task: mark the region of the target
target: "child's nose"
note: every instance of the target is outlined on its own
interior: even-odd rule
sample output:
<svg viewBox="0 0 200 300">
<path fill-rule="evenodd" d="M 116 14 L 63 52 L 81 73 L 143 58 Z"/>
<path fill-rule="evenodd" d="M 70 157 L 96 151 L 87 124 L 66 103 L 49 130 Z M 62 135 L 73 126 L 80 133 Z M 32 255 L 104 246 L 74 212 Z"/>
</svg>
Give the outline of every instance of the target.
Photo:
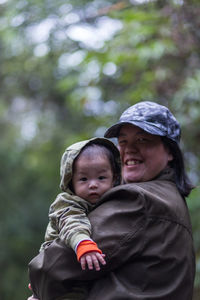
<svg viewBox="0 0 200 300">
<path fill-rule="evenodd" d="M 91 180 L 89 184 L 89 188 L 96 188 L 97 186 L 97 181 L 95 180 Z"/>
</svg>

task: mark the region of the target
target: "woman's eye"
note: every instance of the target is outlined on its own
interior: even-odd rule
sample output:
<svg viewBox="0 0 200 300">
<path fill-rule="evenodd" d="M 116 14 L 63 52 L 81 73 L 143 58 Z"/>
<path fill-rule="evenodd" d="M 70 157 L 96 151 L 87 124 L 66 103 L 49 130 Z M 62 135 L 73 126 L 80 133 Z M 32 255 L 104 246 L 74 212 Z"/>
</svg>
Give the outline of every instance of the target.
<svg viewBox="0 0 200 300">
<path fill-rule="evenodd" d="M 105 176 L 99 176 L 99 179 L 102 180 L 106 178 Z"/>
<path fill-rule="evenodd" d="M 146 138 L 140 137 L 142 138 L 138 138 L 137 141 L 139 143 L 144 143 L 148 141 Z"/>
</svg>

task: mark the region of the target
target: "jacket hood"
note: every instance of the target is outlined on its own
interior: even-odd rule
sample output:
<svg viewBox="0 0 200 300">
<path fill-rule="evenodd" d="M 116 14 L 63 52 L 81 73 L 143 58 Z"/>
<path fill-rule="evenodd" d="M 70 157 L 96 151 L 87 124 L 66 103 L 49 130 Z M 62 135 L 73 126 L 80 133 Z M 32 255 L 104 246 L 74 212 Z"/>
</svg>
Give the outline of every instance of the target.
<svg viewBox="0 0 200 300">
<path fill-rule="evenodd" d="M 73 144 L 67 148 L 66 149 L 61 159 L 60 172 L 61 179 L 60 184 L 60 188 L 65 192 L 71 190 L 69 183 L 70 184 L 72 177 L 72 171 L 73 163 L 75 159 L 79 154 L 84 147 L 89 144 L 99 144 L 104 146 L 110 149 L 114 156 L 117 173 L 116 175 L 118 184 L 121 182 L 121 169 L 120 154 L 118 149 L 114 144 L 114 143 L 109 140 L 105 138 L 99 138 L 95 137 L 88 140 L 81 141 L 74 144 Z"/>
</svg>

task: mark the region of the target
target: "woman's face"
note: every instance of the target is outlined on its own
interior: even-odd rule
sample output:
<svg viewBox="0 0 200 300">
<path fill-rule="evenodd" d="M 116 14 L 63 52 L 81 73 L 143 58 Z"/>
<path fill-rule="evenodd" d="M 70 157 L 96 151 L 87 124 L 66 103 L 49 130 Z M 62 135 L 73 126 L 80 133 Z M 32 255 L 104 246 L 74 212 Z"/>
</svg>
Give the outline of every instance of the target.
<svg viewBox="0 0 200 300">
<path fill-rule="evenodd" d="M 154 135 L 148 133 L 136 126 L 127 124 L 128 125 L 123 125 L 120 131 L 118 139 L 119 149 L 121 157 L 122 163 L 122 174 L 123 178 L 126 183 L 137 182 L 142 182 L 151 180 L 155 177 L 167 166 L 169 161 L 174 160 L 172 155 L 162 142 L 160 136 Z"/>
</svg>

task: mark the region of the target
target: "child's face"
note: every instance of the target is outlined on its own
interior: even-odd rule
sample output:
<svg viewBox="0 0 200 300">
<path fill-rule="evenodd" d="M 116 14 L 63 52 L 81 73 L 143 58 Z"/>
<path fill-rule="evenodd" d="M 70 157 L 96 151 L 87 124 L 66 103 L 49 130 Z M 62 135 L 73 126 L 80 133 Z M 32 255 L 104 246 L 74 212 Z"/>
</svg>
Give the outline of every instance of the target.
<svg viewBox="0 0 200 300">
<path fill-rule="evenodd" d="M 74 170 L 72 178 L 72 184 L 76 195 L 86 200 L 91 203 L 96 203 L 99 198 L 108 190 L 113 187 L 114 181 L 113 174 L 110 163 L 107 157 L 104 155 L 93 157 L 87 155 L 81 154 L 77 159 L 74 164 Z"/>
</svg>

